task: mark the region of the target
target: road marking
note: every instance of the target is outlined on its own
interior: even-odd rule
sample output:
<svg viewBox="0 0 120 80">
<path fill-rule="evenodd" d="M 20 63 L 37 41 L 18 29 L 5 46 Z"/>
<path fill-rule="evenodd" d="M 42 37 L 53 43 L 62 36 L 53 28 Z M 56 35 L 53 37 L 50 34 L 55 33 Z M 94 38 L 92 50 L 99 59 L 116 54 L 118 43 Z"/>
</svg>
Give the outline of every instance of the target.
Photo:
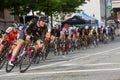
<svg viewBox="0 0 120 80">
<path fill-rule="evenodd" d="M 44 68 L 56 65 L 65 63 L 66 62 L 68 61 L 62 61 L 60 62 L 53 63 L 45 65 L 44 65 L 33 67 L 28 70 L 31 70 L 40 68 Z"/>
<path fill-rule="evenodd" d="M 93 66 L 104 66 L 107 65 L 105 66 L 112 65 L 120 65 L 120 63 L 104 63 L 92 64 L 76 64 L 72 63 L 74 64 L 71 63 L 69 64 L 63 64 L 59 66 L 88 66 L 86 67 Z M 35 69 L 48 67 L 56 64 L 60 64 L 60 62 L 59 63 L 50 64 L 48 65 L 38 66 L 28 69 L 30 70 Z M 0 70 L 0 72 L 6 71 L 4 69 L 2 70 Z M 12 73 L 16 73 L 18 72 L 14 72 Z M 63 62 L 61 62 L 61 63 L 65 63 Z"/>
<path fill-rule="evenodd" d="M 107 65 L 105 66 L 110 65 L 120 65 L 120 63 L 100 63 L 96 64 L 81 64 L 79 65 L 86 66 L 104 66 Z"/>
<path fill-rule="evenodd" d="M 113 49 L 100 52 L 93 54 L 87 55 L 83 57 L 81 57 L 74 59 L 69 60 L 69 61 L 73 61 L 78 60 L 84 58 L 82 59 L 87 58 L 93 56 L 99 55 L 105 53 L 103 54 L 108 54 L 108 52 L 109 52 L 120 49 L 120 47 L 116 47 L 118 48 L 113 48 Z"/>
<path fill-rule="evenodd" d="M 82 64 L 72 63 L 74 64 L 71 63 L 69 64 L 64 64 L 60 66 L 88 66 L 86 67 L 93 66 L 101 66 L 114 65 L 120 65 L 120 63 L 104 63 L 92 64 Z"/>
<path fill-rule="evenodd" d="M 1 68 L 0 72 L 6 71 L 2 69 Z"/>
<path fill-rule="evenodd" d="M 116 54 L 120 54 L 120 52 L 115 52 L 117 53 L 113 53 Z"/>
<path fill-rule="evenodd" d="M 83 73 L 83 72 L 85 73 L 88 72 L 86 73 L 91 72 L 99 72 L 112 71 L 120 71 L 120 68 L 111 68 L 107 69 L 94 69 L 80 70 L 71 70 L 67 71 L 69 70 L 65 71 L 67 70 L 61 71 L 54 71 L 44 72 L 40 72 L 26 73 L 11 73 L 3 75 L 0 75 L 0 77 L 6 77 L 19 76 L 23 76 L 21 77 L 25 76 L 36 75 L 44 75 L 57 74 L 70 73 Z"/>
</svg>

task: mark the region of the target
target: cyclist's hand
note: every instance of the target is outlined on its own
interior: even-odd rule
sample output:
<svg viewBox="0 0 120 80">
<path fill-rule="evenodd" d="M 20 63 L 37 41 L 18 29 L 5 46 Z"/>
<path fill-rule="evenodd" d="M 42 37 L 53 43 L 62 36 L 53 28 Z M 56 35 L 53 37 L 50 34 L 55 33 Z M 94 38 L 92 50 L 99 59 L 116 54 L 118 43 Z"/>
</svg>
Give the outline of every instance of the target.
<svg viewBox="0 0 120 80">
<path fill-rule="evenodd" d="M 45 36 L 46 40 L 50 39 L 50 35 L 51 36 L 49 32 L 48 33 L 47 32 Z"/>
<path fill-rule="evenodd" d="M 1 44 L 3 40 L 1 38 L 0 40 L 0 44 Z"/>
<path fill-rule="evenodd" d="M 28 41 L 30 41 L 30 36 L 28 34 L 26 37 L 27 42 Z"/>
<path fill-rule="evenodd" d="M 5 41 L 10 38 L 8 36 L 7 34 L 4 34 L 3 39 L 3 41 Z"/>
</svg>

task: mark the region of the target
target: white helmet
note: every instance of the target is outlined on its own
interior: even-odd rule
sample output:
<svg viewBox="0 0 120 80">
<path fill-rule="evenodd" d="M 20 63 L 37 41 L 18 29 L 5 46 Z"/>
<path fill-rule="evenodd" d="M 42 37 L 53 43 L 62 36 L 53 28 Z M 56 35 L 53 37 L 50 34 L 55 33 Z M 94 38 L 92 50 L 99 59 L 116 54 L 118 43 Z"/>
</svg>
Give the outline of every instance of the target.
<svg viewBox="0 0 120 80">
<path fill-rule="evenodd" d="M 18 24 L 17 23 L 13 23 L 12 26 L 13 27 L 18 28 Z"/>
<path fill-rule="evenodd" d="M 93 26 L 92 29 L 95 29 L 95 26 Z"/>
<path fill-rule="evenodd" d="M 22 24 L 19 25 L 19 30 L 23 30 L 24 29 L 24 25 Z"/>
<path fill-rule="evenodd" d="M 85 25 L 85 29 L 88 29 L 90 27 L 86 26 Z"/>
</svg>

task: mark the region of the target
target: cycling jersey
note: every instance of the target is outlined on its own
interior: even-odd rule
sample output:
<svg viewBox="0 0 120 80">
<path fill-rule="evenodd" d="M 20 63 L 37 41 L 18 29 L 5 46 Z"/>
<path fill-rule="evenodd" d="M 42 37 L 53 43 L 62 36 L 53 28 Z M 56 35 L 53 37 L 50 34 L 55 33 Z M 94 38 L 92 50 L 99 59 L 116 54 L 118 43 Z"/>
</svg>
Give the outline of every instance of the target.
<svg viewBox="0 0 120 80">
<path fill-rule="evenodd" d="M 95 29 L 93 31 L 94 36 L 95 35 L 97 34 L 97 33 Z"/>
<path fill-rule="evenodd" d="M 4 32 L 8 34 L 5 36 L 5 39 L 9 42 L 13 42 L 16 38 L 17 40 L 18 34 L 17 32 L 14 32 L 13 27 L 10 27 Z"/>
<path fill-rule="evenodd" d="M 26 34 L 29 35 L 31 35 L 35 37 L 36 38 L 44 40 L 45 39 L 45 35 L 48 30 L 47 31 L 47 26 L 41 27 L 39 27 L 35 24 L 37 23 L 32 23 L 26 30 Z"/>
<path fill-rule="evenodd" d="M 69 32 L 67 28 L 63 28 L 62 30 L 64 33 L 64 34 L 66 38 L 69 34 Z"/>
<path fill-rule="evenodd" d="M 106 32 L 106 28 L 103 28 L 103 34 L 106 34 L 107 30 Z"/>
<path fill-rule="evenodd" d="M 50 33 L 56 37 L 60 37 L 60 29 L 54 29 L 52 33 Z"/>
</svg>

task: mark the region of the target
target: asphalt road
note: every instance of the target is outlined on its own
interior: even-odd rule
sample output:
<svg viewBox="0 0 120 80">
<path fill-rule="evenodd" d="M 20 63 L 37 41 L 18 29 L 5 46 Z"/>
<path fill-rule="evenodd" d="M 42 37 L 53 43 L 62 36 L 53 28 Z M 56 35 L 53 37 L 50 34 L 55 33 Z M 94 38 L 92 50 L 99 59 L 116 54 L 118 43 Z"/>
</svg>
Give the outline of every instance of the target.
<svg viewBox="0 0 120 80">
<path fill-rule="evenodd" d="M 73 52 L 71 52 L 67 55 L 63 55 L 55 56 L 51 53 L 48 57 L 47 60 L 42 61 L 38 64 L 35 64 L 31 66 L 29 70 L 25 73 L 19 73 L 19 70 L 17 66 L 11 73 L 6 73 L 4 68 L 0 70 L 0 80 L 120 80 L 120 44 L 120 39 L 118 36 L 115 41 L 111 42 L 110 42 L 107 44 L 100 44 L 99 47 L 95 48 L 91 46 L 91 48 L 82 50 L 77 50 Z"/>
</svg>

